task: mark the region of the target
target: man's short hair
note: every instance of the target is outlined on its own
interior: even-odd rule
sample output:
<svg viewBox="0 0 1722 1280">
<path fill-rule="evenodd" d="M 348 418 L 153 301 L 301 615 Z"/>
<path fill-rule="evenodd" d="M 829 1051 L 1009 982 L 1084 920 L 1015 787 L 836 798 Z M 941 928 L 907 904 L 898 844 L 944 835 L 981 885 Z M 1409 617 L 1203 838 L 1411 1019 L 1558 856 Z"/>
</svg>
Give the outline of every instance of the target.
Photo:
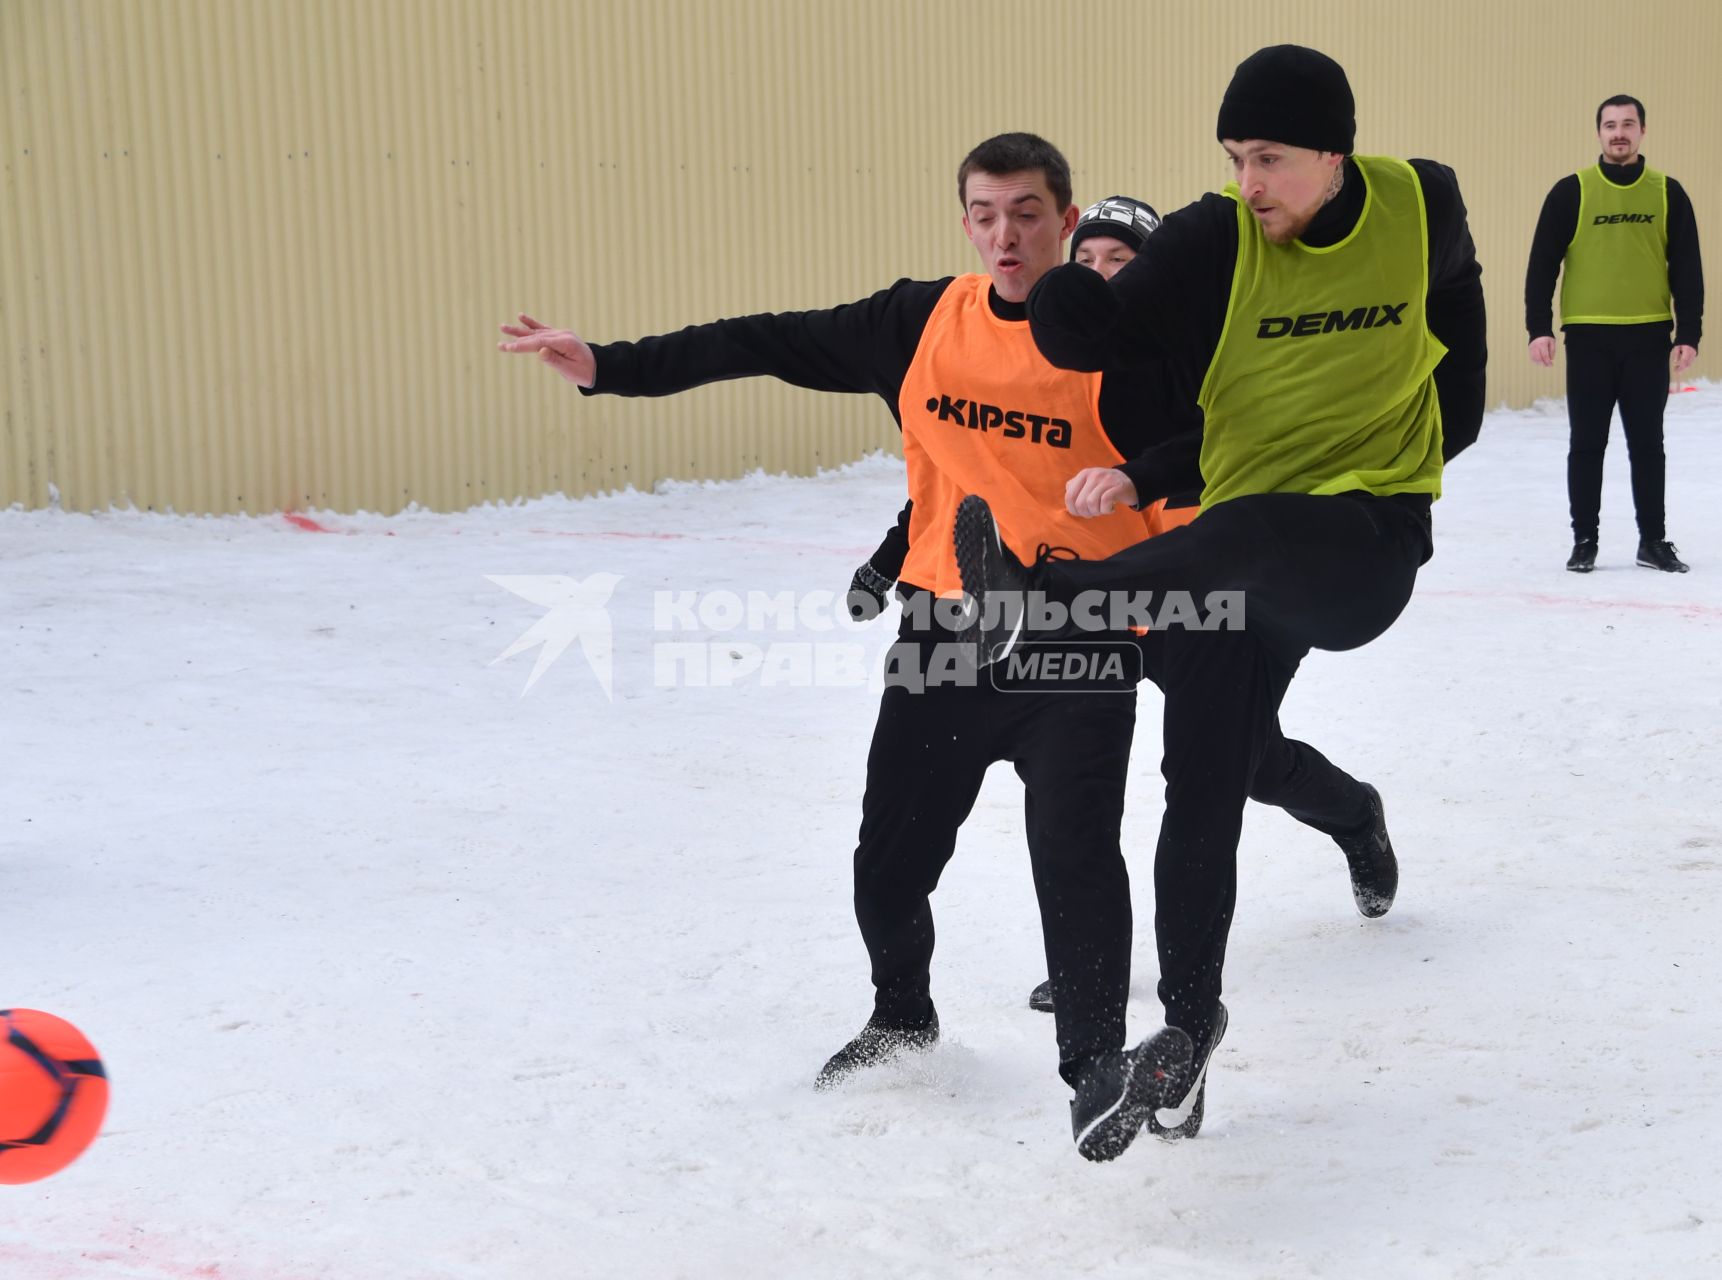
<svg viewBox="0 0 1722 1280">
<path fill-rule="evenodd" d="M 1643 105 L 1637 98 L 1624 94 L 1618 94 L 1604 100 L 1598 107 L 1596 114 L 1596 128 L 1600 132 L 1603 110 L 1611 106 L 1625 106 L 1630 105 L 1636 108 L 1641 129 L 1646 126 L 1645 110 Z"/>
<path fill-rule="evenodd" d="M 1033 170 L 1040 170 L 1060 214 L 1072 204 L 1072 178 L 1069 163 L 1059 150 L 1044 139 L 1032 133 L 1015 132 L 994 136 L 976 146 L 962 161 L 958 174 L 959 199 L 966 211 L 966 182 L 970 174 L 976 172 L 997 176 Z"/>
</svg>

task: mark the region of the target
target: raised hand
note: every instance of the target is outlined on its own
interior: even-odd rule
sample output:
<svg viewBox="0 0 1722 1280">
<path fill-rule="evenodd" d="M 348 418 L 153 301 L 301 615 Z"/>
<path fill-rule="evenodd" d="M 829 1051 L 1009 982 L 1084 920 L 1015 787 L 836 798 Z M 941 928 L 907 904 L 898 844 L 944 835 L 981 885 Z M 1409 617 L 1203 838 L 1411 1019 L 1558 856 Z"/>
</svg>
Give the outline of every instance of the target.
<svg viewBox="0 0 1722 1280">
<path fill-rule="evenodd" d="M 550 328 L 522 312 L 518 325 L 501 325 L 500 331 L 514 340 L 497 343 L 500 351 L 519 354 L 536 354 L 565 380 L 584 388 L 591 388 L 595 382 L 595 356 L 590 346 L 571 330 Z"/>
</svg>

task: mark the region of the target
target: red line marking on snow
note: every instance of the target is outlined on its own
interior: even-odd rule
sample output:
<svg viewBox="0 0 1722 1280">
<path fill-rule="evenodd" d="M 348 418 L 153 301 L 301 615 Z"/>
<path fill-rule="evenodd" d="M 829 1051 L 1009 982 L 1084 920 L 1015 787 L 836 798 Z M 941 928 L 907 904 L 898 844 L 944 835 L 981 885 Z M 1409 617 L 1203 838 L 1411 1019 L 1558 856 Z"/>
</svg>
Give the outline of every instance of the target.
<svg viewBox="0 0 1722 1280">
<path fill-rule="evenodd" d="M 1567 606 L 1594 609 L 1619 609 L 1649 612 L 1671 613 L 1694 618 L 1722 618 L 1722 607 L 1712 605 L 1634 600 L 1614 600 L 1556 595 L 1551 593 L 1469 590 L 1429 590 L 1416 593 L 1420 595 L 1459 599 L 1492 600 L 1511 600 L 1546 606 Z"/>
<path fill-rule="evenodd" d="M 288 511 L 282 513 L 283 519 L 295 527 L 303 531 L 327 534 L 339 534 L 345 536 L 352 536 L 362 531 L 350 529 L 334 529 L 300 513 Z M 382 530 L 382 536 L 395 536 L 394 530 Z"/>
<path fill-rule="evenodd" d="M 569 537 L 586 537 L 620 539 L 664 541 L 686 540 L 692 535 L 670 532 L 619 531 L 584 531 L 529 528 L 526 532 L 542 536 Z M 715 541 L 721 535 L 713 535 Z"/>
<path fill-rule="evenodd" d="M 529 528 L 525 532 L 538 536 L 611 540 L 688 541 L 718 541 L 773 550 L 865 557 L 873 551 L 872 547 L 838 547 L 800 542 L 750 538 L 733 535 L 699 535 L 675 532 L 658 532 L 615 530 L 582 531 Z M 307 532 L 348 536 L 369 532 L 391 537 L 396 535 L 394 530 L 373 530 L 332 528 L 300 513 L 282 512 L 283 519 L 297 529 Z M 461 535 L 462 529 L 440 530 L 444 535 Z"/>
<path fill-rule="evenodd" d="M 526 532 L 542 536 L 607 539 L 615 540 L 690 541 L 717 541 L 776 550 L 805 551 L 826 554 L 853 555 L 869 555 L 874 548 L 847 548 L 797 542 L 751 538 L 734 535 L 698 535 L 670 532 L 614 531 L 586 531 L 530 529 Z"/>
<path fill-rule="evenodd" d="M 147 1236 L 142 1242 L 111 1248 L 68 1246 L 62 1249 L 41 1249 L 26 1245 L 0 1245 L 0 1262 L 17 1265 L 28 1269 L 19 1273 L 48 1280 L 66 1280 L 91 1274 L 91 1264 L 101 1267 L 104 1274 L 113 1267 L 124 1267 L 127 1275 L 165 1280 L 238 1280 L 242 1277 L 256 1278 L 265 1275 L 277 1280 L 287 1280 L 305 1273 L 298 1272 L 245 1270 L 235 1273 L 223 1262 L 193 1263 L 163 1257 L 159 1250 L 170 1242 Z"/>
<path fill-rule="evenodd" d="M 1480 600 L 1509 600 L 1547 606 L 1567 606 L 1591 609 L 1621 609 L 1674 614 L 1694 618 L 1722 618 L 1722 606 L 1634 600 L 1613 600 L 1558 595 L 1553 593 L 1471 590 L 1428 590 L 1416 592 L 1420 596 Z M 865 547 L 834 547 L 825 545 L 743 537 L 735 535 L 700 535 L 677 532 L 616 530 L 565 530 L 530 528 L 525 531 L 536 536 L 631 541 L 717 541 L 771 550 L 865 557 L 874 549 Z M 368 530 L 332 529 L 301 513 L 283 512 L 283 518 L 293 526 L 307 532 L 352 536 Z M 383 536 L 395 536 L 394 530 L 382 530 Z M 443 531 L 459 535 L 460 529 Z"/>
<path fill-rule="evenodd" d="M 283 512 L 283 517 L 287 522 L 295 527 L 307 532 L 328 533 L 336 532 L 314 520 L 301 514 L 293 512 Z"/>
</svg>

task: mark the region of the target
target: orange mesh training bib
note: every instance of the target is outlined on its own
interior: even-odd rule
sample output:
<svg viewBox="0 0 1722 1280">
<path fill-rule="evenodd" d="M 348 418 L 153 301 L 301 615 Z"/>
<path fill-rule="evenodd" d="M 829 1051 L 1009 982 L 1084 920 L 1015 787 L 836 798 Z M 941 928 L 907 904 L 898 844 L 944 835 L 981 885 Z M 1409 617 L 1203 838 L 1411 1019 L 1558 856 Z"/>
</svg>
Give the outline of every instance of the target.
<svg viewBox="0 0 1722 1280">
<path fill-rule="evenodd" d="M 966 494 L 978 493 L 988 501 L 1004 539 L 1018 557 L 1031 562 L 1040 542 L 1069 548 L 1085 559 L 1101 559 L 1146 538 L 1152 530 L 1144 514 L 1122 507 L 1107 516 L 1084 520 L 1067 513 L 1064 502 L 1065 483 L 1080 469 L 1124 461 L 1101 427 L 1098 409 L 1101 374 L 1057 370 L 1037 352 L 1027 322 L 1000 320 L 989 307 L 989 276 L 974 273 L 954 279 L 934 309 L 900 391 L 899 408 L 913 509 L 909 530 L 910 550 L 900 578 L 944 596 L 962 592 L 951 537 L 956 508 Z"/>
</svg>

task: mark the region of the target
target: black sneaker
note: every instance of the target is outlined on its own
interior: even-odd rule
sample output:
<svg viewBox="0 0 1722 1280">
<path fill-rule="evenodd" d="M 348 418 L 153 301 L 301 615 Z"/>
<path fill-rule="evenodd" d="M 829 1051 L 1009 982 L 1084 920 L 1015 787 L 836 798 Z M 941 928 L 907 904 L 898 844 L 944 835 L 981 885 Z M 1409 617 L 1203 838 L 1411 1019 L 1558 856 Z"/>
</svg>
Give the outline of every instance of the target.
<svg viewBox="0 0 1722 1280">
<path fill-rule="evenodd" d="M 1566 569 L 1573 572 L 1586 573 L 1593 571 L 1595 567 L 1598 545 L 1596 539 L 1582 539 L 1575 542 L 1573 550 L 1566 564 Z M 1641 548 L 1641 564 L 1643 553 Z"/>
<path fill-rule="evenodd" d="M 1109 1161 L 1121 1154 L 1134 1141 L 1157 1107 L 1165 1106 L 1189 1074 L 1193 1049 L 1189 1036 L 1179 1028 L 1165 1027 L 1133 1049 L 1103 1053 L 1091 1058 L 1081 1070 L 1070 1106 L 1074 1138 L 1081 1156 L 1092 1161 Z"/>
<path fill-rule="evenodd" d="M 955 518 L 953 534 L 958 567 L 971 609 L 970 620 L 958 636 L 961 642 L 974 644 L 979 667 L 1004 657 L 1020 635 L 1030 579 L 1029 571 L 1003 542 L 987 502 L 975 494 L 962 499 Z"/>
<path fill-rule="evenodd" d="M 1213 1053 L 1223 1038 L 1230 1018 L 1224 1004 L 1220 1002 L 1213 1028 L 1204 1046 L 1193 1053 L 1188 1087 L 1176 1103 L 1170 1102 L 1150 1112 L 1146 1126 L 1155 1136 L 1167 1140 L 1193 1139 L 1199 1132 L 1205 1115 L 1205 1079 Z"/>
<path fill-rule="evenodd" d="M 1383 804 L 1377 788 L 1364 782 L 1371 810 L 1371 822 L 1366 830 L 1354 836 L 1333 837 L 1347 858 L 1354 901 L 1361 915 L 1372 919 L 1385 915 L 1394 903 L 1399 878 L 1396 859 L 1385 823 Z"/>
<path fill-rule="evenodd" d="M 1038 985 L 1032 990 L 1028 998 L 1028 1006 L 1033 1010 L 1051 1013 L 1055 1011 L 1055 1006 L 1050 977 Z"/>
<path fill-rule="evenodd" d="M 815 1088 L 823 1090 L 831 1088 L 857 1071 L 889 1062 L 906 1052 L 930 1049 L 939 1040 L 939 1026 L 936 1010 L 929 1008 L 927 1021 L 915 1024 L 882 1021 L 876 1012 L 859 1033 L 827 1061 L 816 1077 Z"/>
<path fill-rule="evenodd" d="M 1637 565 L 1673 573 L 1684 573 L 1689 571 L 1689 566 L 1678 558 L 1674 545 L 1666 540 L 1658 541 L 1641 540 L 1638 547 Z"/>
</svg>

